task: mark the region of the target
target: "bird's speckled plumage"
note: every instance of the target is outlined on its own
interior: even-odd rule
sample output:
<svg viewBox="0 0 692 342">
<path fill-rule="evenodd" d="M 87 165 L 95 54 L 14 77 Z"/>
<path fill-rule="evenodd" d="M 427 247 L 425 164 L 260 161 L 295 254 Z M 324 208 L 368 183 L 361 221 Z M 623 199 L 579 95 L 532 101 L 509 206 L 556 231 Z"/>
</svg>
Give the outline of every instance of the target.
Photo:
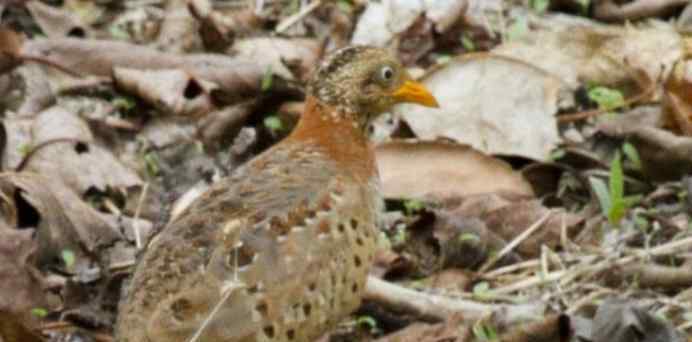
<svg viewBox="0 0 692 342">
<path fill-rule="evenodd" d="M 214 185 L 153 239 L 134 273 L 127 296 L 121 306 L 115 334 L 120 342 L 258 342 L 262 341 L 311 342 L 358 307 L 376 245 L 378 214 L 382 203 L 377 187 L 378 180 L 373 151 L 366 137 L 364 127 L 373 116 L 395 102 L 386 95 L 403 81 L 402 67 L 384 50 L 365 47 L 351 47 L 337 52 L 322 64 L 309 84 L 305 112 L 291 135 Z M 398 73 L 386 83 L 373 81 L 373 76 L 385 64 Z"/>
</svg>

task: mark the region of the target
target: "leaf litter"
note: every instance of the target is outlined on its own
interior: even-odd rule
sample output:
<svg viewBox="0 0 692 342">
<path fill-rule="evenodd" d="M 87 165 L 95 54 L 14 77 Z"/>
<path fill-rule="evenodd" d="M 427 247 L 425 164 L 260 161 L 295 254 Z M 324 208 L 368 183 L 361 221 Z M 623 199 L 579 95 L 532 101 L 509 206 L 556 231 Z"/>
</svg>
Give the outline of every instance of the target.
<svg viewBox="0 0 692 342">
<path fill-rule="evenodd" d="M 377 160 L 387 207 L 377 256 L 362 308 L 322 340 L 361 341 L 685 341 L 692 331 L 691 214 L 690 72 L 689 7 L 682 1 L 585 2 L 581 1 L 288 1 L 228 2 L 207 0 L 140 2 L 115 7 L 99 2 L 65 1 L 61 4 L 34 0 L 0 3 L 0 180 L 0 277 L 11 280 L 0 285 L 0 341 L 113 340 L 112 326 L 121 292 L 127 291 L 127 279 L 149 239 L 211 184 L 289 133 L 301 113 L 306 77 L 322 55 L 349 42 L 390 47 L 438 98 L 441 109 L 400 106 L 375 126 Z"/>
</svg>

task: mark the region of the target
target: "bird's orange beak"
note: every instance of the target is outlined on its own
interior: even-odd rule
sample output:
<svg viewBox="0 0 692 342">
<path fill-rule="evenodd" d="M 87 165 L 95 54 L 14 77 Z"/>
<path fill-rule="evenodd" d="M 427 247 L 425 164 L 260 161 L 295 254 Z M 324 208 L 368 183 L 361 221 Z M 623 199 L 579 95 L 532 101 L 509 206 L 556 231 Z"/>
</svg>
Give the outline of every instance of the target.
<svg viewBox="0 0 692 342">
<path fill-rule="evenodd" d="M 411 80 L 407 80 L 393 93 L 393 97 L 399 102 L 403 102 L 416 103 L 428 107 L 439 108 L 439 105 L 435 97 L 426 89 L 424 85 L 419 82 Z"/>
</svg>

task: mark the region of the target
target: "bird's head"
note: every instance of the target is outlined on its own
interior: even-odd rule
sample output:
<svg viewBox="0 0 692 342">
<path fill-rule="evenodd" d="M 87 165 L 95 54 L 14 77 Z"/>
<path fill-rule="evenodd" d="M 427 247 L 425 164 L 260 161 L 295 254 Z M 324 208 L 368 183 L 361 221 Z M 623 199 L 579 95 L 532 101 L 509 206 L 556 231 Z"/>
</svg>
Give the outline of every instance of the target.
<svg viewBox="0 0 692 342">
<path fill-rule="evenodd" d="M 394 105 L 398 103 L 415 103 L 430 107 L 438 107 L 438 103 L 431 93 L 421 84 L 413 80 L 401 63 L 388 51 L 380 48 L 364 46 L 351 46 L 339 50 L 328 56 L 315 71 L 308 85 L 308 95 L 317 98 L 321 103 L 335 107 L 340 115 L 353 116 L 359 123 L 366 124 L 379 114 L 387 111 Z"/>
</svg>

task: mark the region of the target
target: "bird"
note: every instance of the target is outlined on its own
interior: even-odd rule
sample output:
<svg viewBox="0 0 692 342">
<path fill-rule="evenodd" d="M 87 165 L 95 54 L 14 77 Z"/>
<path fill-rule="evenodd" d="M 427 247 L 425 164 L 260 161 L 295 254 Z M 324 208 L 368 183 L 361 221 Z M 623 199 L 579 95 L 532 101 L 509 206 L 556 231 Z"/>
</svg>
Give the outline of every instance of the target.
<svg viewBox="0 0 692 342">
<path fill-rule="evenodd" d="M 311 342 L 323 335 L 359 307 L 377 242 L 379 215 L 383 208 L 373 147 L 367 135 L 371 121 L 398 103 L 415 103 L 430 107 L 438 107 L 437 99 L 419 82 L 414 80 L 390 50 L 369 46 L 347 46 L 326 56 L 311 74 L 306 87 L 305 108 L 293 131 L 284 139 L 236 169 L 227 177 L 216 182 L 151 240 L 134 270 L 127 293 L 121 303 L 115 329 L 116 340 L 123 342 L 195 341 L 218 342 Z"/>
</svg>

